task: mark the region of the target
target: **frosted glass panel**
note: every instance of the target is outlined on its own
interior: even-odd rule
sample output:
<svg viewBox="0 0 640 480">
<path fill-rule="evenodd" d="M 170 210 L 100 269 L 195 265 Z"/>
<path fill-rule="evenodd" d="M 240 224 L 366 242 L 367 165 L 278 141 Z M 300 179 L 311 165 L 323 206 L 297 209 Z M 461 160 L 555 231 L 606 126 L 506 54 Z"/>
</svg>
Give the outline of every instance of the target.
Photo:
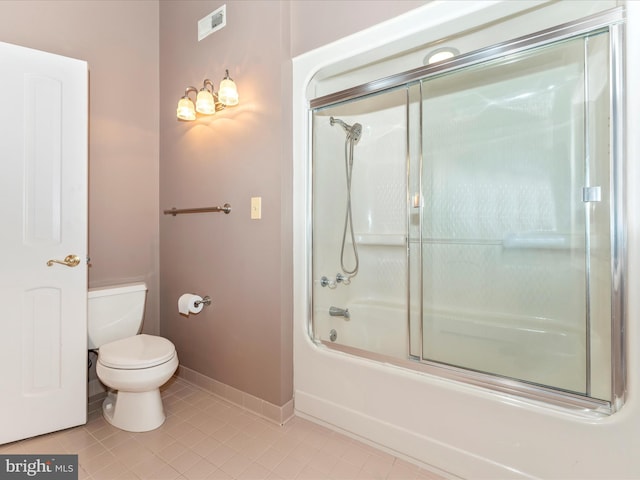
<svg viewBox="0 0 640 480">
<path fill-rule="evenodd" d="M 310 236 L 312 248 L 312 323 L 308 329 L 314 341 L 341 351 L 490 388 L 580 408 L 599 408 L 621 397 L 621 353 L 616 346 L 623 306 L 617 265 L 621 257 L 620 160 L 614 140 L 620 124 L 617 112 L 616 58 L 609 30 L 600 29 L 545 43 L 516 44 L 511 53 L 462 56 L 441 68 L 424 70 L 424 76 L 407 78 L 406 83 L 370 94 L 364 86 L 360 97 L 324 104 L 312 110 L 312 188 Z"/>
<path fill-rule="evenodd" d="M 314 111 L 313 120 L 313 226 L 312 231 L 314 291 L 313 298 L 314 338 L 331 344 L 406 359 L 408 354 L 407 307 L 407 279 L 408 265 L 406 241 L 407 231 L 407 87 L 403 87 L 378 95 L 373 95 Z M 357 126 L 361 129 L 355 138 L 351 136 Z"/>
<path fill-rule="evenodd" d="M 590 210 L 597 209 L 599 235 L 604 237 L 609 230 L 608 202 L 583 202 L 584 187 L 608 185 L 608 157 L 605 143 L 595 153 L 589 139 L 605 126 L 593 120 L 608 118 L 607 76 L 588 72 L 607 72 L 606 34 L 603 41 L 581 38 L 423 81 L 423 159 L 422 188 L 424 199 L 422 224 L 423 260 L 423 359 L 587 394 L 591 378 L 588 363 L 590 348 L 586 341 L 590 323 L 589 299 L 606 308 L 609 288 L 597 299 L 590 299 L 589 281 Z M 599 178 L 587 178 L 592 162 L 600 161 Z M 599 282 L 609 283 L 606 268 L 599 266 Z M 610 259 L 609 246 L 601 241 L 599 249 Z"/>
</svg>

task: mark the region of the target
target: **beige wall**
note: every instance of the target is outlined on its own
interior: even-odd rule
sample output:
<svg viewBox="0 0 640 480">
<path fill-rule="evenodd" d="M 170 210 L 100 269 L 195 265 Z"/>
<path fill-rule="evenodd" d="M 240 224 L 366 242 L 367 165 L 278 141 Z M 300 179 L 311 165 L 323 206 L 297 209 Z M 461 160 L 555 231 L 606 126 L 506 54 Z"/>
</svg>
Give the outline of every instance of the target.
<svg viewBox="0 0 640 480">
<path fill-rule="evenodd" d="M 161 269 L 161 331 L 176 344 L 182 365 L 276 405 L 283 405 L 292 396 L 291 285 L 291 219 L 289 202 L 291 178 L 290 105 L 290 71 L 288 29 L 288 2 L 227 1 L 227 26 L 198 43 L 196 24 L 199 19 L 222 5 L 219 1 L 178 1 L 160 2 L 160 75 L 161 79 L 160 112 L 160 202 L 162 208 L 202 207 L 230 203 L 234 211 L 228 215 L 218 213 L 164 216 L 160 220 Z M 227 67 L 240 93 L 240 105 L 193 122 L 178 122 L 175 116 L 176 103 L 188 85 L 201 86 L 205 77 L 213 80 L 217 89 Z M 188 318 L 178 315 L 177 298 L 185 291 L 212 296 L 213 305 Z M 250 220 L 250 199 L 255 196 L 262 197 L 262 220 Z"/>
<path fill-rule="evenodd" d="M 292 57 L 296 56 L 387 20 L 428 3 L 431 0 L 396 0 L 392 1 L 380 0 L 293 0 L 291 4 L 291 23 Z"/>
<path fill-rule="evenodd" d="M 90 286 L 145 279 L 150 287 L 144 331 L 163 334 L 175 341 L 183 365 L 274 404 L 283 405 L 292 397 L 291 206 L 291 57 L 426 3 L 415 0 L 384 2 L 375 0 L 331 1 L 230 0 L 170 1 L 101 0 L 42 1 L 0 0 L 0 40 L 86 60 L 90 69 Z M 217 85 L 228 67 L 240 90 L 241 104 L 212 118 L 187 124 L 175 120 L 175 106 L 187 85 L 199 85 L 206 76 Z M 196 21 L 226 2 L 228 21 L 226 28 L 198 43 L 196 33 Z M 199 315 L 185 318 L 177 314 L 176 300 L 186 290 L 211 295 L 214 303 Z M 207 206 L 231 202 L 233 213 L 165 216 L 160 213 L 164 208 Z M 263 219 L 249 219 L 250 197 L 262 196 Z"/>
<path fill-rule="evenodd" d="M 0 4 L 0 41 L 16 44 L 88 61 L 90 73 L 89 188 L 89 252 L 91 259 L 89 274 L 89 286 L 144 280 L 150 286 L 144 331 L 158 332 L 158 121 L 158 3 L 145 1 L 24 1 L 2 0 Z"/>
<path fill-rule="evenodd" d="M 182 365 L 276 405 L 282 405 L 292 398 L 292 337 L 291 273 L 292 263 L 291 174 L 291 54 L 331 41 L 425 2 L 401 2 L 393 9 L 385 2 L 309 2 L 226 0 L 194 1 L 161 1 L 160 6 L 160 160 L 160 201 L 162 209 L 232 204 L 232 214 L 195 214 L 160 218 L 161 272 L 161 331 L 176 344 Z M 175 120 L 176 102 L 189 84 L 198 87 L 207 76 L 217 85 L 228 67 L 239 88 L 241 103 L 214 116 L 187 123 Z M 227 27 L 198 42 L 196 22 L 223 4 L 227 5 Z M 186 318 L 177 312 L 176 301 L 184 291 L 212 296 L 214 305 Z M 263 219 L 250 220 L 250 198 L 262 196 Z"/>
</svg>

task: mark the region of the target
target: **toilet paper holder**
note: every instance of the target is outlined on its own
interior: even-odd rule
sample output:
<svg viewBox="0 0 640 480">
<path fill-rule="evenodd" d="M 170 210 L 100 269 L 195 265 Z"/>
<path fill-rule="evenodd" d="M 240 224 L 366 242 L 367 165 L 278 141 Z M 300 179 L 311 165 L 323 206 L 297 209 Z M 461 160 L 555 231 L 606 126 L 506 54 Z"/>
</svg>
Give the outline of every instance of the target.
<svg viewBox="0 0 640 480">
<path fill-rule="evenodd" d="M 202 301 L 195 301 L 194 304 L 197 308 L 200 304 L 203 304 L 207 306 L 211 305 L 211 299 L 208 295 L 204 297 L 203 296 Z"/>
</svg>

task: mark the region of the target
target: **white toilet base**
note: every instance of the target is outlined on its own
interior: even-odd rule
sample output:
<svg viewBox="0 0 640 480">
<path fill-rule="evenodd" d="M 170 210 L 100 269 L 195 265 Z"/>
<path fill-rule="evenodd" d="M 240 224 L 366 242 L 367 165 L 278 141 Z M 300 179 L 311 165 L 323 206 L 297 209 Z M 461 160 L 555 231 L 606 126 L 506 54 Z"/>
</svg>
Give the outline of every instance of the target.
<svg viewBox="0 0 640 480">
<path fill-rule="evenodd" d="M 176 352 L 167 362 L 152 367 L 132 369 L 122 369 L 112 368 L 103 364 L 99 352 L 96 368 L 97 375 L 102 383 L 113 390 L 103 402 L 103 414 L 105 419 L 114 426 L 120 429 L 133 432 L 144 432 L 156 429 L 164 423 L 165 415 L 159 388 L 167 382 L 175 372 L 179 364 Z"/>
<path fill-rule="evenodd" d="M 164 411 L 159 388 L 144 392 L 128 392 L 120 391 L 116 393 L 110 392 L 103 402 L 103 414 L 105 419 L 114 426 L 120 429 L 133 432 L 144 432 L 156 429 L 164 423 L 166 417 Z"/>
</svg>

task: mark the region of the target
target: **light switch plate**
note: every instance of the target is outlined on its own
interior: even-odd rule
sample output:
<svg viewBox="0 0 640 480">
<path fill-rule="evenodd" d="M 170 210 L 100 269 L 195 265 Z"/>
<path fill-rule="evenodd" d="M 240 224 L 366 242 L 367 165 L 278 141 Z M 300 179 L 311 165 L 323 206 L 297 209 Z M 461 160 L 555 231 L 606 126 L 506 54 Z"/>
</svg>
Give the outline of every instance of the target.
<svg viewBox="0 0 640 480">
<path fill-rule="evenodd" d="M 261 219 L 261 197 L 252 197 L 251 200 L 251 219 Z"/>
</svg>

